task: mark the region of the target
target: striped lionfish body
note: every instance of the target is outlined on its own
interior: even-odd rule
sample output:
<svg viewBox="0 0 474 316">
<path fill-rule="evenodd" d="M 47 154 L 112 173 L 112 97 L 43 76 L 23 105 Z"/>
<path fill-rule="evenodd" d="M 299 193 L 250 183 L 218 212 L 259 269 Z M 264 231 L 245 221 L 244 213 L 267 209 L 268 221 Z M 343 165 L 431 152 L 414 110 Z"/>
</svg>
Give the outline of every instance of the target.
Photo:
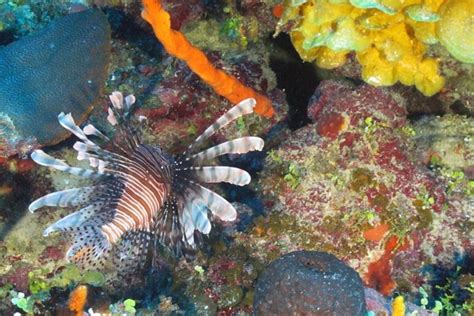
<svg viewBox="0 0 474 316">
<path fill-rule="evenodd" d="M 31 156 L 36 163 L 66 172 L 76 176 L 92 179 L 93 185 L 85 187 L 69 189 L 48 194 L 31 203 L 28 209 L 32 212 L 44 206 L 76 208 L 76 211 L 54 223 L 44 231 L 45 236 L 55 231 L 62 231 L 71 235 L 73 241 L 66 258 L 84 267 L 98 267 L 110 258 L 118 265 L 139 267 L 145 260 L 151 249 L 155 249 L 158 243 L 169 248 L 179 255 L 183 249 L 195 247 L 195 230 L 205 235 L 211 231 L 211 219 L 215 216 L 224 221 L 233 221 L 236 217 L 236 210 L 227 200 L 201 184 L 225 182 L 237 185 L 247 185 L 250 181 L 250 174 L 238 168 L 222 166 L 202 166 L 205 162 L 221 155 L 233 153 L 240 154 L 263 149 L 263 139 L 256 137 L 243 137 L 226 142 L 196 153 L 196 149 L 215 132 L 243 115 L 252 113 L 255 103 L 254 99 L 246 99 L 235 106 L 204 131 L 187 149 L 183 154 L 175 156 L 166 153 L 158 146 L 143 144 L 140 135 L 132 123 L 131 107 L 136 102 L 133 94 L 124 98 L 120 92 L 113 92 L 110 98 L 112 105 L 109 109 L 107 120 L 116 128 L 118 135 L 113 142 L 91 124 L 82 129 L 76 125 L 71 115 L 62 113 L 58 117 L 59 123 L 79 139 L 74 145 L 78 160 L 88 160 L 91 169 L 73 167 L 38 150 L 34 151 Z M 111 143 L 111 149 L 105 150 L 98 142 Z"/>
</svg>

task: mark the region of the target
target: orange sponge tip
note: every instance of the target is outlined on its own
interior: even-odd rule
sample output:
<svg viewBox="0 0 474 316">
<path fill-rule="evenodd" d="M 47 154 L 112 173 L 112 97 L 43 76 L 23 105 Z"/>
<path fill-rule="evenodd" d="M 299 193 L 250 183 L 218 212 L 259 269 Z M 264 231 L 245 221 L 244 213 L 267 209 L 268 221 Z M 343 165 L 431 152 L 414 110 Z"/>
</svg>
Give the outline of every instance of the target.
<svg viewBox="0 0 474 316">
<path fill-rule="evenodd" d="M 190 43 L 183 34 L 175 30 L 171 29 L 171 22 L 170 15 L 163 8 L 159 0 L 143 0 L 144 8 L 142 12 L 142 16 L 152 27 L 156 36 L 160 41 L 168 53 L 186 62 L 193 72 L 195 72 L 199 77 L 213 88 L 215 92 L 224 97 L 235 104 L 247 98 L 253 98 L 257 101 L 255 112 L 266 117 L 270 117 L 275 113 L 270 99 L 263 95 L 244 85 L 234 77 L 213 66 L 204 53 Z"/>
<path fill-rule="evenodd" d="M 83 285 L 79 285 L 70 293 L 68 303 L 68 308 L 77 315 L 82 315 L 84 310 L 85 304 L 86 306 L 88 291 L 87 286 Z"/>
</svg>

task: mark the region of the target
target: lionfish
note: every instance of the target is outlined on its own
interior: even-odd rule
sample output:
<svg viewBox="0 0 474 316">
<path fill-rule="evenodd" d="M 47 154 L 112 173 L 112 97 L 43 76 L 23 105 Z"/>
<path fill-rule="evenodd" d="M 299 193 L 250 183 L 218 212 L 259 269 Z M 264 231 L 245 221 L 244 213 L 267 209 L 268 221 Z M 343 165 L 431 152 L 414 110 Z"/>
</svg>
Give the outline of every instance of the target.
<svg viewBox="0 0 474 316">
<path fill-rule="evenodd" d="M 58 117 L 59 123 L 78 138 L 73 147 L 77 152 L 77 160 L 87 160 L 91 168 L 74 167 L 39 150 L 35 150 L 30 157 L 40 165 L 50 167 L 77 176 L 91 179 L 93 184 L 85 187 L 68 189 L 48 194 L 31 203 L 28 209 L 33 212 L 42 207 L 71 207 L 79 210 L 64 217 L 46 228 L 44 236 L 56 231 L 64 232 L 71 237 L 72 243 L 66 255 L 69 260 L 83 267 L 100 268 L 109 257 L 119 266 L 139 268 L 151 251 L 161 245 L 170 249 L 177 255 L 181 255 L 183 250 L 196 247 L 195 233 L 207 235 L 211 230 L 211 220 L 216 217 L 223 221 L 233 221 L 237 215 L 234 207 L 220 195 L 205 187 L 202 183 L 218 183 L 225 182 L 241 186 L 248 184 L 252 178 L 246 171 L 233 167 L 213 165 L 205 166 L 205 162 L 226 154 L 243 154 L 251 151 L 262 150 L 264 142 L 261 138 L 249 136 L 231 140 L 196 153 L 198 147 L 217 131 L 242 116 L 253 112 L 256 101 L 252 99 L 243 100 L 219 118 L 188 146 L 181 155 L 169 155 L 157 145 L 144 144 L 131 112 L 135 99 L 133 95 L 125 97 L 119 92 L 113 92 L 109 97 L 112 104 L 108 109 L 108 122 L 115 128 L 118 135 L 113 141 L 91 124 L 81 128 L 76 125 L 71 114 L 60 113 Z M 109 144 L 105 150 L 104 144 Z"/>
</svg>

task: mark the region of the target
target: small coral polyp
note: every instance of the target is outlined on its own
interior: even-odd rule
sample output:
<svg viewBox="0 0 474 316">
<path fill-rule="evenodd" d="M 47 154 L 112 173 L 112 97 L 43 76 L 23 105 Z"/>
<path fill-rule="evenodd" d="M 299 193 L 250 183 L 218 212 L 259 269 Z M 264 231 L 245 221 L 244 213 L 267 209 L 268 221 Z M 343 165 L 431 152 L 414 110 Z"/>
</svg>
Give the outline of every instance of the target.
<svg viewBox="0 0 474 316">
<path fill-rule="evenodd" d="M 354 52 L 358 61 L 362 67 L 362 79 L 373 86 L 388 86 L 400 82 L 405 85 L 415 85 L 417 89 L 427 96 L 433 95 L 440 91 L 444 84 L 444 78 L 440 75 L 438 61 L 426 55 L 426 45 L 437 43 L 440 31 L 436 32 L 436 24 L 445 25 L 442 14 L 449 11 L 439 9 L 447 0 L 309 0 L 303 1 L 285 0 L 285 8 L 277 30 L 290 29 L 291 40 L 303 60 L 315 62 L 319 67 L 329 69 L 341 66 L 345 63 L 349 53 Z M 454 26 L 468 24 L 467 20 L 453 26 L 450 32 L 457 32 Z M 457 59 L 460 53 L 454 54 L 453 49 L 447 48 Z M 470 14 L 466 13 L 460 17 L 468 20 Z M 459 51 L 457 44 L 449 43 Z M 454 13 L 449 9 L 450 19 Z M 447 41 L 440 40 L 443 45 Z"/>
</svg>

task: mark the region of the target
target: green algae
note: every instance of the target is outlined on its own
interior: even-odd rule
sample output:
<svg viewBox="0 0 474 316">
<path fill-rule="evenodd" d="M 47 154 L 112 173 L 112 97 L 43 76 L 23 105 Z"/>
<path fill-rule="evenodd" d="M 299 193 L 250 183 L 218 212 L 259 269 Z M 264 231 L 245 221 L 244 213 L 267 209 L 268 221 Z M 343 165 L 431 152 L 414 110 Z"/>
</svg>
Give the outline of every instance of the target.
<svg viewBox="0 0 474 316">
<path fill-rule="evenodd" d="M 413 202 L 418 215 L 417 218 L 417 224 L 419 228 L 426 228 L 430 227 L 433 222 L 433 214 L 431 208 L 427 207 L 426 208 L 426 203 L 424 203 L 422 199 L 418 199 Z"/>
<path fill-rule="evenodd" d="M 62 271 L 50 277 L 47 276 L 55 272 L 48 268 L 41 268 L 32 270 L 28 274 L 28 286 L 31 293 L 35 294 L 43 292 L 48 292 L 53 288 L 65 288 L 79 284 L 86 284 L 97 287 L 103 286 L 105 283 L 105 276 L 100 272 L 91 270 L 83 273 L 81 271 L 75 264 L 67 264 L 62 269 Z"/>
<path fill-rule="evenodd" d="M 372 200 L 370 202 L 371 206 L 380 208 L 382 211 L 386 210 L 386 209 L 390 202 L 388 197 L 382 194 L 376 194 Z"/>
<path fill-rule="evenodd" d="M 11 290 L 13 289 L 13 285 L 8 283 L 0 287 L 0 299 L 4 299 L 5 298 L 9 295 Z"/>
<path fill-rule="evenodd" d="M 92 286 L 99 287 L 103 286 L 105 283 L 105 277 L 101 272 L 95 271 L 86 271 L 82 277 L 81 282 L 88 284 Z"/>
</svg>

